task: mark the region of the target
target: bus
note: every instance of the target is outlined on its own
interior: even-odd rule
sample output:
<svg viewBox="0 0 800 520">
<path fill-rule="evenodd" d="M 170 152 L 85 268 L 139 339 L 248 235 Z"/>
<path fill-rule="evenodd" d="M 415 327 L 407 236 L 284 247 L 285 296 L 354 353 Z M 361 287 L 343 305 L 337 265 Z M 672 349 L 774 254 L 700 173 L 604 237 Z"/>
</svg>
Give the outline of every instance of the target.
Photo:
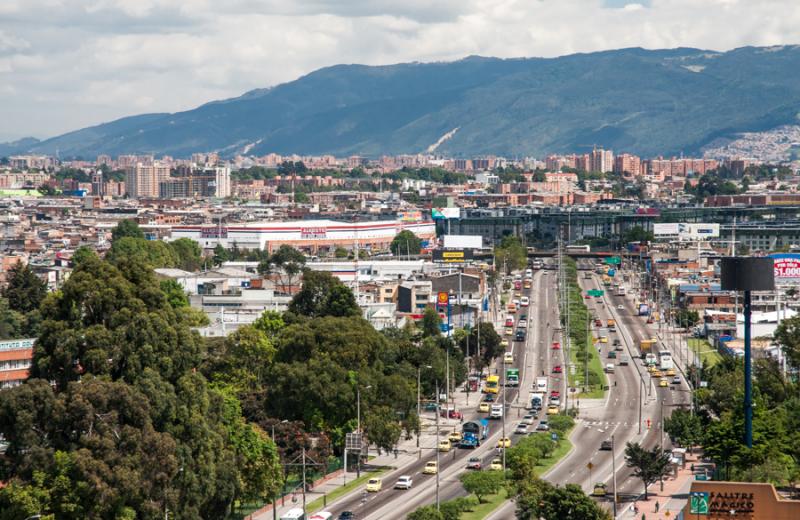
<svg viewBox="0 0 800 520">
<path fill-rule="evenodd" d="M 666 350 L 660 350 L 658 354 L 659 364 L 659 370 L 663 371 L 670 370 L 674 368 L 673 360 L 670 352 Z"/>
<path fill-rule="evenodd" d="M 586 244 L 587 245 L 567 245 L 565 249 L 566 249 L 567 252 L 580 252 L 589 253 L 591 250 L 590 245 Z"/>
<path fill-rule="evenodd" d="M 499 390 L 499 376 L 495 375 L 491 375 L 487 377 L 484 388 L 484 393 L 497 394 Z"/>
<path fill-rule="evenodd" d="M 462 439 L 460 442 L 459 446 L 463 448 L 476 448 L 480 446 L 481 440 L 485 440 L 489 434 L 489 421 L 485 419 L 483 419 L 476 421 L 468 421 L 462 424 Z"/>
</svg>

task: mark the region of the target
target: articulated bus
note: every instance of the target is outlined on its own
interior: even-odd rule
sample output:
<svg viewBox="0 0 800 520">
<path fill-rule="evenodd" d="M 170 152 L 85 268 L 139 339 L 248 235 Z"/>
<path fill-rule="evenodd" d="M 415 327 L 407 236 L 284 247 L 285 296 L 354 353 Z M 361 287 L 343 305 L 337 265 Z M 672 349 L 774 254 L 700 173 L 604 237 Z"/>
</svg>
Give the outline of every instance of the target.
<svg viewBox="0 0 800 520">
<path fill-rule="evenodd" d="M 495 375 L 491 375 L 487 377 L 486 382 L 484 388 L 485 393 L 497 394 L 499 390 L 499 376 Z"/>
</svg>

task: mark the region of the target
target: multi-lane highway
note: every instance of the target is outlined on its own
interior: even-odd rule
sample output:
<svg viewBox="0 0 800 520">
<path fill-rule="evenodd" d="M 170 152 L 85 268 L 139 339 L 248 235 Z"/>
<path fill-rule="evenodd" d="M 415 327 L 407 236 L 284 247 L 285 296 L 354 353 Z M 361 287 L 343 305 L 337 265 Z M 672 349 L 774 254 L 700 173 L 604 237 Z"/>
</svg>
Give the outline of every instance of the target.
<svg viewBox="0 0 800 520">
<path fill-rule="evenodd" d="M 530 306 L 519 309 L 515 316 L 515 329 L 521 315 L 527 315 L 528 327 L 525 342 L 515 342 L 511 336 L 507 337 L 514 356 L 514 364 L 506 365 L 501 358 L 492 369 L 497 375 L 511 366 L 520 369 L 520 387 L 503 387 L 497 401 L 502 402 L 504 391 L 506 405 L 505 420 L 491 420 L 488 438 L 476 449 L 454 449 L 439 456 L 439 500 L 443 501 L 466 494 L 459 482 L 459 475 L 466 470 L 468 458 L 479 457 L 485 469 L 497 457 L 496 444 L 503 435 L 516 440 L 513 430 L 525 412 L 530 400 L 530 391 L 536 376 L 551 375 L 553 365 L 562 364 L 561 350 L 551 350 L 550 346 L 557 321 L 557 304 L 554 286 L 555 276 L 549 272 L 535 271 L 531 289 L 522 292 L 531 299 Z M 436 460 L 436 441 L 428 440 L 429 447 L 423 444 L 420 458 L 415 462 L 388 473 L 383 478 L 383 489 L 377 493 L 364 494 L 361 488 L 325 508 L 336 515 L 345 510 L 353 511 L 359 519 L 385 519 L 402 518 L 418 507 L 435 502 L 436 490 L 436 475 L 424 475 L 422 471 L 427 461 Z M 486 418 L 487 414 L 477 412 L 480 396 L 475 397 L 466 409 L 462 409 L 466 421 Z M 414 485 L 408 490 L 394 490 L 394 484 L 400 475 L 411 475 Z M 441 439 L 454 429 L 460 430 L 461 424 L 450 420 L 447 425 L 441 425 Z M 553 388 L 560 387 L 563 395 L 565 388 L 560 376 L 553 375 L 550 382 Z M 423 420 L 429 432 L 435 422 L 433 413 L 423 414 Z M 533 431 L 538 424 L 537 420 L 528 430 Z"/>
<path fill-rule="evenodd" d="M 642 491 L 641 485 L 624 462 L 624 450 L 626 442 L 637 442 L 649 448 L 662 443 L 661 416 L 667 417 L 673 408 L 691 402 L 687 383 L 660 388 L 657 380 L 652 380 L 639 355 L 639 341 L 654 336 L 644 318 L 637 316 L 635 297 L 614 296 L 590 270 L 580 270 L 579 280 L 582 290 L 604 289 L 604 296 L 586 301 L 592 317 L 591 329 L 594 336 L 606 336 L 609 343 L 597 343 L 602 364 L 614 363 L 614 373 L 607 374 L 609 390 L 603 399 L 569 399 L 569 405 L 579 407 L 578 421 L 571 435 L 574 450 L 542 477 L 555 484 L 576 483 L 589 493 L 597 482 L 605 483 L 609 491 L 613 491 L 612 468 L 616 470 L 617 493 L 621 502 L 635 500 Z M 515 442 L 514 428 L 529 407 L 531 390 L 537 376 L 548 375 L 548 389 L 559 389 L 562 396 L 567 396 L 566 375 L 552 374 L 555 364 L 567 368 L 562 357 L 562 350 L 552 350 L 552 342 L 557 341 L 558 307 L 555 271 L 540 270 L 534 273 L 532 290 L 523 292 L 530 297 L 530 306 L 519 310 L 516 320 L 523 314 L 528 314 L 528 330 L 525 342 L 514 342 L 508 337 L 514 356 L 513 365 L 506 365 L 501 358 L 492 369 L 497 374 L 511 366 L 520 369 L 519 388 L 505 387 L 505 422 L 492 419 L 488 438 L 475 450 L 454 448 L 449 452 L 439 454 L 439 500 L 444 501 L 466 494 L 459 481 L 469 457 L 479 457 L 485 469 L 497 455 L 495 446 L 504 434 Z M 436 476 L 421 473 L 426 463 L 436 459 L 436 438 L 427 434 L 418 460 L 384 475 L 381 492 L 366 494 L 360 489 L 330 504 L 327 509 L 335 514 L 346 510 L 353 511 L 359 520 L 401 518 L 422 505 L 434 503 L 436 498 Z M 478 396 L 462 411 L 466 421 L 485 418 L 486 414 L 477 412 Z M 400 475 L 411 475 L 414 483 L 410 490 L 394 490 L 394 483 Z M 514 503 L 508 502 L 489 518 L 513 518 Z M 441 426 L 441 438 L 461 427 L 459 422 L 451 420 Z M 611 450 L 600 450 L 602 442 L 611 440 L 613 435 L 615 443 L 613 464 Z M 433 426 L 435 417 L 432 412 L 422 417 L 428 433 Z M 606 325 L 610 318 L 616 321 L 616 331 L 612 333 Z M 621 367 L 619 362 L 624 355 L 629 362 Z M 602 502 L 611 509 L 610 495 Z M 595 327 L 594 318 L 602 321 L 603 327 Z M 609 351 L 615 351 L 617 358 L 608 359 Z M 538 420 L 527 431 L 534 432 Z M 620 347 L 613 345 L 619 339 Z M 568 402 L 562 398 L 562 407 Z"/>
</svg>

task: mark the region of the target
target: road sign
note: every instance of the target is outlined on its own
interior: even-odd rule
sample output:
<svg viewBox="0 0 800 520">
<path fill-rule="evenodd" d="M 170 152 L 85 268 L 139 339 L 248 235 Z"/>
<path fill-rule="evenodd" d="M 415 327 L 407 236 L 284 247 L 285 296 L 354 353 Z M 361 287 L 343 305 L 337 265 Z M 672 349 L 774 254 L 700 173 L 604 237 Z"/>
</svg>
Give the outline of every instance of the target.
<svg viewBox="0 0 800 520">
<path fill-rule="evenodd" d="M 605 263 L 609 265 L 618 265 L 621 263 L 621 259 L 618 255 L 613 257 L 609 257 L 605 259 Z"/>
<path fill-rule="evenodd" d="M 558 434 L 556 432 L 552 432 L 551 435 L 551 440 L 554 441 L 558 441 Z"/>
<path fill-rule="evenodd" d="M 708 515 L 709 511 L 709 492 L 690 492 L 690 514 L 701 514 Z"/>
<path fill-rule="evenodd" d="M 346 446 L 345 446 L 348 451 L 361 451 L 363 448 L 363 441 L 362 434 L 357 432 L 347 433 L 346 436 Z"/>
<path fill-rule="evenodd" d="M 593 289 L 588 291 L 587 292 L 588 295 L 594 297 L 599 297 L 603 296 L 604 292 L 603 290 Z"/>
<path fill-rule="evenodd" d="M 592 470 L 594 466 L 592 462 L 588 462 L 586 466 L 588 470 Z"/>
</svg>

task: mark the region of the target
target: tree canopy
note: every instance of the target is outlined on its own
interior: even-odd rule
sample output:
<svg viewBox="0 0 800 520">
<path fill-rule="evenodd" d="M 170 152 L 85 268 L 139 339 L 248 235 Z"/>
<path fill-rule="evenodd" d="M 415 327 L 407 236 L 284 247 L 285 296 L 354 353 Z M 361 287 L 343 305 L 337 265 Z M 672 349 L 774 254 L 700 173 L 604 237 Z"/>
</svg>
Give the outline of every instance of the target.
<svg viewBox="0 0 800 520">
<path fill-rule="evenodd" d="M 328 272 L 320 271 L 306 270 L 303 275 L 303 287 L 293 298 L 289 306 L 289 312 L 309 317 L 335 316 L 340 317 L 360 315 L 360 311 L 352 291 L 339 280 Z"/>
<path fill-rule="evenodd" d="M 498 269 L 505 269 L 506 274 L 511 273 L 512 271 L 525 268 L 527 264 L 527 251 L 518 237 L 510 235 L 502 238 L 499 244 L 495 246 L 494 255 L 495 253 L 495 264 Z"/>
<path fill-rule="evenodd" d="M 112 231 L 112 240 L 115 241 L 122 238 L 127 237 L 139 239 L 144 239 L 145 235 L 137 223 L 134 220 L 126 219 L 120 221 Z"/>
<path fill-rule="evenodd" d="M 422 240 L 415 234 L 408 230 L 402 230 L 394 237 L 390 245 L 390 250 L 394 256 L 415 255 L 419 255 L 422 247 Z"/>
</svg>

